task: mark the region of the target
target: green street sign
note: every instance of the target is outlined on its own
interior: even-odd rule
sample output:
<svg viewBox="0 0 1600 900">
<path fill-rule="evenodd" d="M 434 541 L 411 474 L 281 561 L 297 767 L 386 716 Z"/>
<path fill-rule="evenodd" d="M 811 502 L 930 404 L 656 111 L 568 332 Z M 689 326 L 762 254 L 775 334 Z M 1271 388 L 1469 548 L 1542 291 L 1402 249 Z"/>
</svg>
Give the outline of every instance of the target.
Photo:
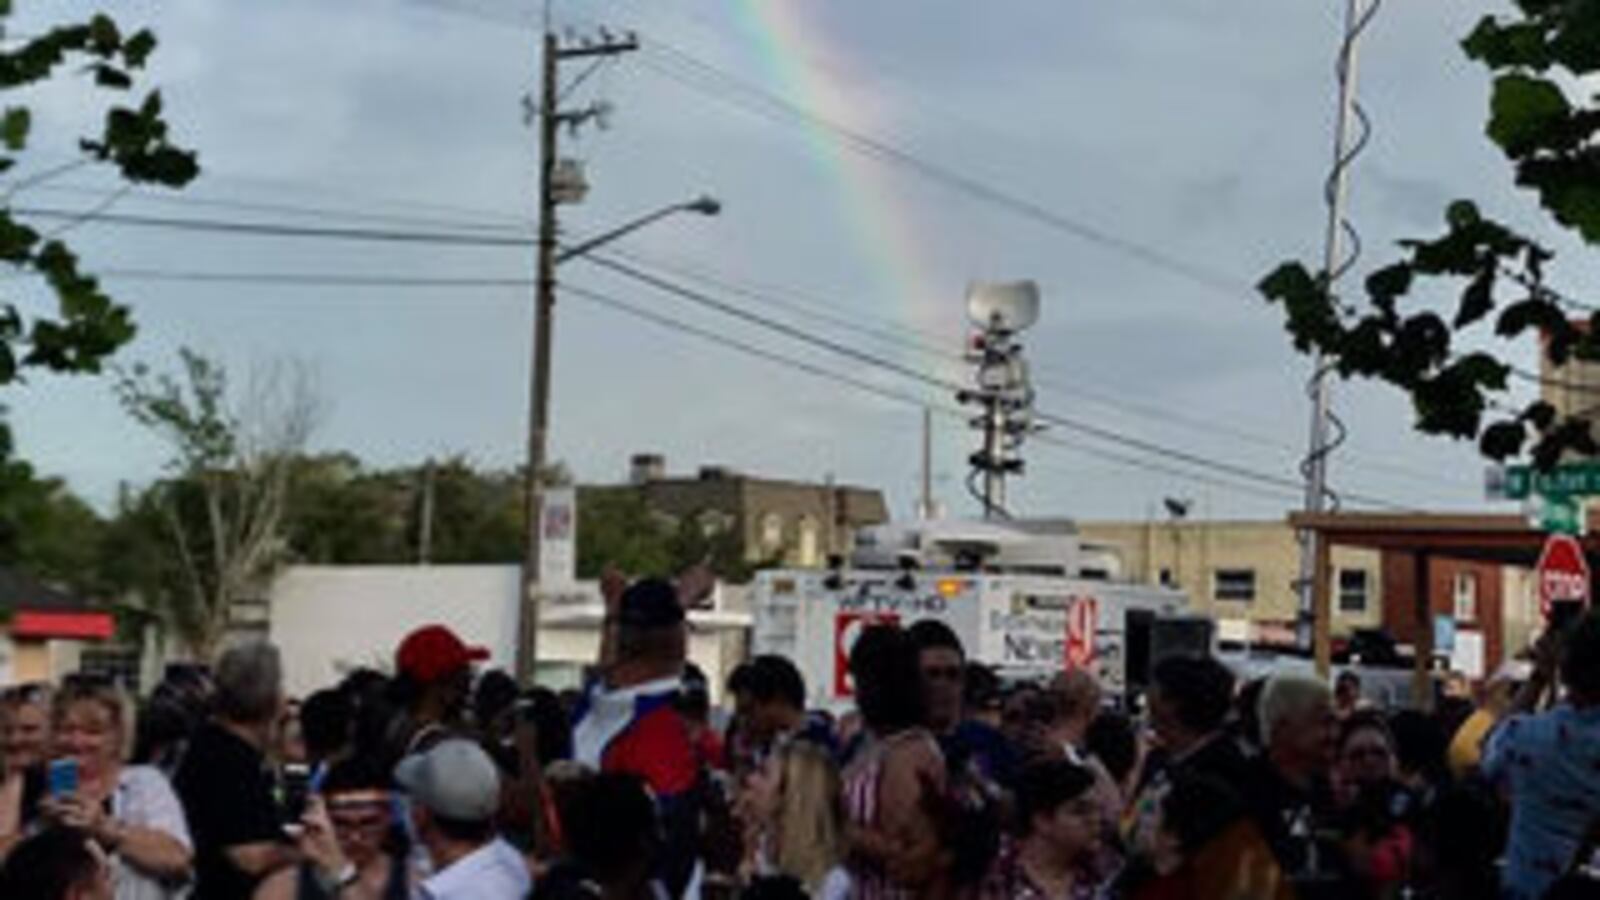
<svg viewBox="0 0 1600 900">
<path fill-rule="evenodd" d="M 1582 502 L 1569 499 L 1552 498 L 1546 500 L 1541 509 L 1541 529 L 1547 532 L 1578 536 L 1583 534 L 1585 523 L 1584 506 Z"/>
<path fill-rule="evenodd" d="M 1510 466 L 1505 469 L 1504 484 L 1505 496 L 1510 499 L 1525 499 L 1534 495 L 1550 498 L 1567 498 L 1600 495 L 1600 461 L 1560 465 L 1547 472 L 1539 472 L 1533 466 L 1521 465 Z"/>
</svg>

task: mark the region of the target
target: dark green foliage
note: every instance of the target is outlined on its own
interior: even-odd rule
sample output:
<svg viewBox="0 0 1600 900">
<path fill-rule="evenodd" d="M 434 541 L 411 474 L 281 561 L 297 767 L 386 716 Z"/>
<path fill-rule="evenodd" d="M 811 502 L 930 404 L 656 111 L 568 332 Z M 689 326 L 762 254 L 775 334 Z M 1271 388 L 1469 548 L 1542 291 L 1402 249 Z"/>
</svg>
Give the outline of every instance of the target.
<svg viewBox="0 0 1600 900">
<path fill-rule="evenodd" d="M 1327 275 L 1297 262 L 1284 263 L 1260 282 L 1259 290 L 1269 302 L 1282 305 L 1287 328 L 1298 351 L 1323 353 L 1341 376 L 1382 380 L 1411 395 L 1419 431 L 1476 440 L 1484 456 L 1501 461 L 1527 452 L 1541 465 L 1553 465 L 1565 452 L 1593 452 L 1594 443 L 1587 420 L 1559 417 L 1542 401 L 1514 411 L 1494 402 L 1508 391 L 1512 376 L 1538 382 L 1538 373 L 1516 371 L 1497 354 L 1461 352 L 1457 339 L 1477 326 L 1488 325 L 1489 337 L 1510 341 L 1536 334 L 1550 363 L 1600 359 L 1600 316 L 1574 326 L 1572 317 L 1593 304 L 1576 302 L 1546 285 L 1543 270 L 1552 253 L 1511 228 L 1484 216 L 1473 202 L 1459 199 L 1446 209 L 1443 235 L 1400 242 L 1402 257 L 1372 272 L 1365 280 L 1366 305 L 1358 309 L 1329 290 Z M 1485 131 L 1511 162 L 1517 184 L 1532 191 L 1552 218 L 1590 244 L 1600 244 L 1600 112 L 1595 96 L 1576 102 L 1561 85 L 1600 73 L 1600 0 L 1517 0 L 1520 15 L 1511 19 L 1484 18 L 1462 43 L 1466 55 L 1486 65 L 1493 78 Z M 1454 307 L 1446 313 L 1427 307 L 1440 288 L 1455 294 Z M 1420 294 L 1408 311 L 1402 302 Z"/>
<path fill-rule="evenodd" d="M 55 297 L 54 310 L 25 315 L 17 305 L 0 297 L 0 389 L 20 383 L 29 369 L 69 374 L 100 372 L 106 360 L 135 336 L 135 328 L 129 308 L 112 300 L 94 277 L 82 271 L 76 254 L 65 244 L 15 219 L 9 200 L 29 182 L 23 178 L 0 201 L 0 259 L 18 274 L 39 277 Z M 9 427 L 0 420 L 0 561 L 25 568 L 37 575 L 80 588 L 91 588 L 99 569 L 94 564 L 100 523 L 90 510 L 53 480 L 36 478 L 28 465 L 13 458 Z M 66 24 L 0 50 L 0 91 L 19 92 L 58 76 L 79 78 L 86 87 L 124 100 L 157 44 L 149 30 L 129 34 L 103 13 L 83 22 Z M 182 187 L 199 173 L 195 154 L 172 144 L 158 92 L 152 91 L 132 105 L 112 101 L 99 128 L 80 139 L 87 161 L 109 163 L 129 182 Z M 37 124 L 27 104 L 6 103 L 0 117 L 0 173 L 16 174 Z M 10 0 L 0 0 L 0 22 L 13 13 Z"/>
</svg>

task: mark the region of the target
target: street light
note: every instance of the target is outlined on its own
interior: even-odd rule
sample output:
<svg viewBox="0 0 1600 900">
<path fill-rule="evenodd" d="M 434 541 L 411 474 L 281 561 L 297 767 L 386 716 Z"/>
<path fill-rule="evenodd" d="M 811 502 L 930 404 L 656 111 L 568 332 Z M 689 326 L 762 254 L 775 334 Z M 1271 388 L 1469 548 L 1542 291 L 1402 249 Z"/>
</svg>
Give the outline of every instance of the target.
<svg viewBox="0 0 1600 900">
<path fill-rule="evenodd" d="M 565 247 L 556 254 L 556 263 L 561 264 L 676 213 L 689 212 L 707 216 L 717 216 L 721 210 L 721 203 L 711 196 L 703 195 L 693 200 L 662 208 L 616 228 L 576 244 Z"/>
<path fill-rule="evenodd" d="M 519 678 L 531 681 L 537 668 L 538 614 L 537 593 L 542 546 L 542 486 L 539 479 L 547 464 L 553 316 L 555 297 L 554 267 L 681 211 L 714 217 L 721 211 L 721 202 L 705 194 L 694 199 L 664 207 L 580 243 L 557 249 L 554 239 L 554 201 L 544 203 L 545 213 L 541 223 L 538 288 L 536 302 L 536 328 L 530 397 L 531 401 L 524 492 L 525 515 L 524 558 L 519 581 L 517 667 Z M 542 190 L 548 194 L 548 183 Z"/>
</svg>

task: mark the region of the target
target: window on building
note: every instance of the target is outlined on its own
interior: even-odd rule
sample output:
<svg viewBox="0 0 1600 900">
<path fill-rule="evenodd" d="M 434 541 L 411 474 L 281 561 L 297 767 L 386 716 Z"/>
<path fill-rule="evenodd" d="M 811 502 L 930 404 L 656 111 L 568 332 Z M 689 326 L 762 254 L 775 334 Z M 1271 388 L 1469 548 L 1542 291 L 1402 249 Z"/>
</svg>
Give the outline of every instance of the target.
<svg viewBox="0 0 1600 900">
<path fill-rule="evenodd" d="M 1339 611 L 1347 613 L 1364 613 L 1368 608 L 1370 578 L 1367 571 L 1360 569 L 1341 569 L 1338 573 L 1338 589 Z"/>
<path fill-rule="evenodd" d="M 780 550 L 783 545 L 783 536 L 782 517 L 775 513 L 769 513 L 762 518 L 760 543 L 764 552 L 769 554 Z"/>
<path fill-rule="evenodd" d="M 1453 579 L 1453 609 L 1456 622 L 1469 623 L 1476 621 L 1477 607 L 1477 578 L 1475 573 L 1467 572 L 1457 572 Z"/>
<path fill-rule="evenodd" d="M 797 563 L 803 567 L 810 567 L 820 565 L 821 557 L 819 545 L 819 529 L 816 520 L 809 517 L 805 517 L 800 520 L 798 527 L 798 538 L 796 554 Z"/>
<path fill-rule="evenodd" d="M 1175 581 L 1173 571 L 1169 568 L 1162 567 L 1159 572 L 1159 584 L 1163 586 L 1170 587 L 1175 586 Z"/>
<path fill-rule="evenodd" d="M 1252 569 L 1219 569 L 1214 572 L 1213 595 L 1217 600 L 1249 603 L 1254 601 L 1256 594 L 1256 572 Z"/>
<path fill-rule="evenodd" d="M 697 519 L 702 535 L 708 538 L 713 538 L 729 531 L 734 525 L 733 517 L 728 514 L 718 510 L 705 510 L 698 514 Z"/>
</svg>

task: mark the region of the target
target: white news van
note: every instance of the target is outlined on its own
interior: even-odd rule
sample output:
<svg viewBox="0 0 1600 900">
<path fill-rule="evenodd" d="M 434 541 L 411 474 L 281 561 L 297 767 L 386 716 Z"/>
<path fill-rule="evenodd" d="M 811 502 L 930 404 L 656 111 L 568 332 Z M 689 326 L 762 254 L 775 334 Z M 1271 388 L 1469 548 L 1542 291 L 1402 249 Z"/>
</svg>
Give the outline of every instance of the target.
<svg viewBox="0 0 1600 900">
<path fill-rule="evenodd" d="M 752 653 L 790 657 L 805 675 L 812 705 L 835 708 L 848 704 L 853 692 L 846 669 L 850 649 L 863 628 L 882 621 L 906 625 L 928 618 L 943 620 L 961 638 L 969 658 L 989 664 L 1007 678 L 1040 678 L 1074 667 L 1093 670 L 1109 694 L 1129 694 L 1143 688 L 1150 664 L 1168 653 L 1211 649 L 1212 622 L 1186 613 L 1186 596 L 1177 590 L 1115 581 L 1115 560 L 1103 550 L 1081 545 L 1070 521 L 981 522 L 938 520 L 864 530 L 849 564 L 826 570 L 772 570 L 759 573 L 752 585 Z"/>
</svg>

